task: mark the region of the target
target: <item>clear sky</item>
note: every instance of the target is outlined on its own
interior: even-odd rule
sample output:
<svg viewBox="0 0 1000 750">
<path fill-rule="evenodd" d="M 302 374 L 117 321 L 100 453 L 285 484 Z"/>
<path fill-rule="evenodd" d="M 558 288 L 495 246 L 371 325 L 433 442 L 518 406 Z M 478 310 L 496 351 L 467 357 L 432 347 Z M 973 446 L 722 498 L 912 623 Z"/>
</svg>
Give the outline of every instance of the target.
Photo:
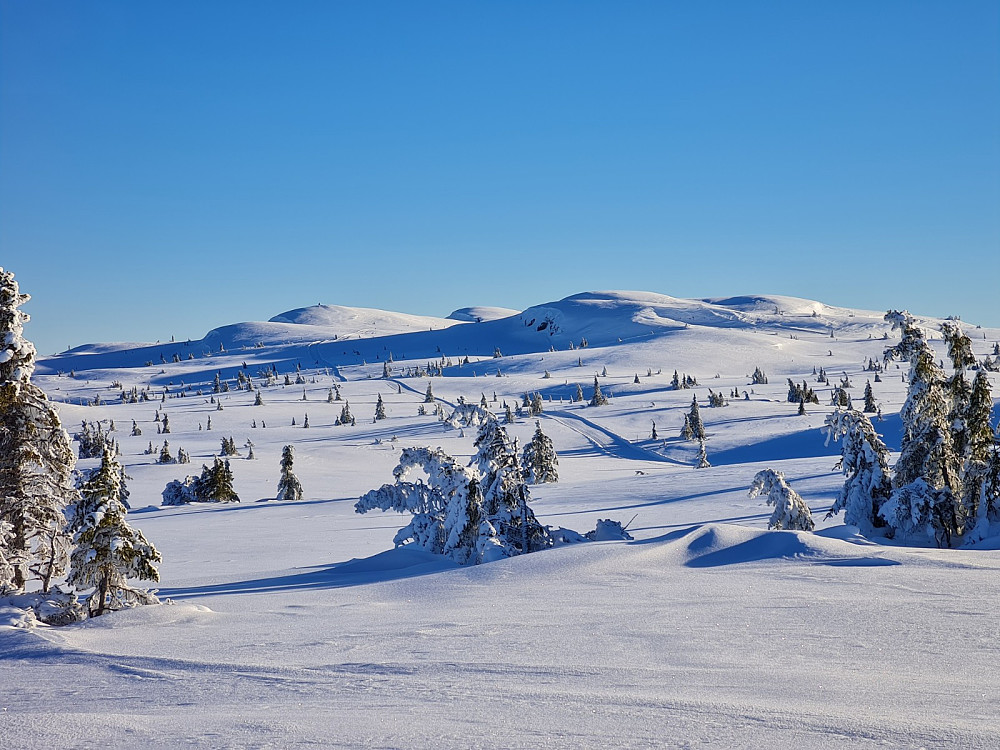
<svg viewBox="0 0 1000 750">
<path fill-rule="evenodd" d="M 132 2 L 0 0 L 0 261 L 33 297 L 27 335 L 45 353 L 92 341 L 197 338 L 216 325 L 267 318 L 288 309 L 321 302 L 442 315 L 472 304 L 520 308 L 592 289 L 640 289 L 689 298 L 775 292 L 865 309 L 897 307 L 1000 326 L 1000 5 L 996 1 L 700 2 L 334 2 Z"/>
</svg>

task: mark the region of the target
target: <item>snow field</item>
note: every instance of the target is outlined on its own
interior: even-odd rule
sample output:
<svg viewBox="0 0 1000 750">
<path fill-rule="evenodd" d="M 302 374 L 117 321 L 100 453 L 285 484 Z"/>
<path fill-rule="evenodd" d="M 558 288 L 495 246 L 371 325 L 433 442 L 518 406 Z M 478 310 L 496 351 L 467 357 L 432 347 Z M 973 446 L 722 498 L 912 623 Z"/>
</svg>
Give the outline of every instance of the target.
<svg viewBox="0 0 1000 750">
<path fill-rule="evenodd" d="M 867 358 L 881 358 L 882 316 L 776 297 L 702 303 L 653 295 L 602 293 L 540 306 L 558 313 L 560 332 L 552 337 L 514 316 L 369 339 L 278 342 L 257 349 L 191 343 L 197 359 L 171 363 L 171 346 L 85 348 L 42 361 L 36 381 L 56 401 L 71 433 L 85 420 L 114 420 L 131 491 L 129 520 L 162 552 L 160 594 L 174 604 L 115 613 L 66 628 L 0 628 L 0 747 L 546 747 L 991 748 L 1000 744 L 995 705 L 1000 689 L 998 544 L 971 550 L 918 549 L 868 544 L 837 519 L 823 518 L 844 478 L 832 469 L 840 452 L 819 434 L 831 392 L 811 374 L 822 366 L 835 384 L 846 371 L 860 406 Z M 540 423 L 560 454 L 560 483 L 532 487 L 532 506 L 542 523 L 587 531 L 602 517 L 628 522 L 635 541 L 586 543 L 468 568 L 391 543 L 408 519 L 393 513 L 354 514 L 357 496 L 389 481 L 402 446 L 439 446 L 456 457 L 470 457 L 475 431 L 447 429 L 432 414 L 416 415 L 428 383 L 442 402 L 489 400 L 494 412 L 537 390 L 546 397 Z M 166 482 L 199 472 L 231 435 L 245 458 L 251 439 L 257 459 L 231 458 L 240 505 L 159 507 Z M 812 508 L 819 533 L 765 531 L 771 508 L 746 493 L 757 470 L 777 468 Z M 263 407 L 245 390 L 218 394 L 223 410 L 210 403 L 212 378 L 219 368 L 232 387 L 243 362 L 258 386 L 257 370 L 276 362 L 281 378 L 300 361 L 306 384 L 261 388 Z M 874 388 L 885 420 L 874 424 L 896 450 L 905 385 L 892 364 Z M 698 445 L 677 438 L 693 394 L 702 406 L 711 469 L 693 469 Z M 302 502 L 274 502 L 281 447 L 295 445 L 295 470 L 306 492 Z M 111 403 L 116 379 L 126 387 L 151 385 L 157 401 L 84 407 L 98 393 Z M 788 378 L 808 381 L 821 399 L 801 417 L 785 398 Z M 597 409 L 569 403 L 578 382 L 589 400 L 594 376 L 607 367 L 601 386 L 613 401 Z M 446 356 L 454 361 L 443 377 L 399 377 L 403 371 Z M 154 463 L 164 438 L 193 456 L 190 466 Z M 333 425 L 344 402 L 325 403 L 336 382 L 356 419 L 356 427 Z M 736 387 L 754 394 L 719 408 L 704 407 L 709 388 L 727 395 Z M 991 352 L 1000 331 L 971 331 L 977 357 Z M 698 377 L 698 388 L 668 390 L 674 369 Z M 527 416 L 508 429 L 524 446 L 535 429 Z M 193 386 L 185 398 L 157 399 L 169 382 Z M 169 414 L 171 434 L 156 435 L 155 411 Z M 378 393 L 386 403 L 388 419 L 371 424 Z M 770 383 L 751 387 L 746 376 L 760 365 Z M 393 352 L 393 379 L 380 378 L 388 351 Z M 584 335 L 591 346 L 568 350 Z M 133 418 L 144 434 L 129 436 Z"/>
</svg>

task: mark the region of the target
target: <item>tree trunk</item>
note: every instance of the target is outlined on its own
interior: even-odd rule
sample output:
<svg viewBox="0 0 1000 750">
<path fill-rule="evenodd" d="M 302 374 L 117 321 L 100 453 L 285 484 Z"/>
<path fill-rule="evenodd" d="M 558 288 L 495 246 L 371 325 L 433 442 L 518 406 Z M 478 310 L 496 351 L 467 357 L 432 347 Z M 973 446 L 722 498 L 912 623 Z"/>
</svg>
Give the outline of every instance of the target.
<svg viewBox="0 0 1000 750">
<path fill-rule="evenodd" d="M 99 584 L 99 593 L 98 608 L 95 616 L 102 616 L 106 607 L 106 602 L 109 586 L 109 575 L 103 575 Z"/>
<path fill-rule="evenodd" d="M 49 541 L 50 547 L 47 562 L 42 579 L 42 592 L 47 594 L 50 588 L 51 580 L 53 576 L 56 553 L 56 546 L 55 542 L 56 536 L 54 532 L 49 535 Z"/>
</svg>

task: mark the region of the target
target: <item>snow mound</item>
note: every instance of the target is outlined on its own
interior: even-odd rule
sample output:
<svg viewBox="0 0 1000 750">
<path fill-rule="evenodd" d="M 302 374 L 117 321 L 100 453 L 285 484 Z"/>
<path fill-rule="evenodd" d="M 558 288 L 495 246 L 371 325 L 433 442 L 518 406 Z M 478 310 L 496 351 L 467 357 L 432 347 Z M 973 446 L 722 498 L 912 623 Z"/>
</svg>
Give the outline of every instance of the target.
<svg viewBox="0 0 1000 750">
<path fill-rule="evenodd" d="M 853 566 L 874 566 L 899 565 L 897 561 L 885 558 L 870 547 L 858 545 L 844 540 L 819 536 L 813 533 L 796 531 L 770 531 L 725 524 L 707 524 L 695 528 L 672 543 L 683 551 L 686 567 L 712 567 L 782 560 L 795 560 L 830 565 Z"/>
<path fill-rule="evenodd" d="M 359 337 L 374 337 L 449 327 L 454 324 L 454 320 L 373 309 L 320 304 L 296 309 L 272 317 L 268 322 L 325 327 L 336 330 L 342 338 L 346 336 Z"/>
<path fill-rule="evenodd" d="M 519 314 L 520 311 L 501 307 L 476 306 L 457 309 L 447 316 L 448 319 L 461 322 L 483 322 L 507 318 Z"/>
<path fill-rule="evenodd" d="M 747 295 L 724 298 L 707 298 L 702 301 L 715 306 L 724 307 L 745 312 L 768 312 L 773 313 L 776 309 L 779 314 L 810 315 L 814 313 L 818 315 L 839 309 L 829 307 L 817 301 L 793 297 L 777 295 Z"/>
</svg>

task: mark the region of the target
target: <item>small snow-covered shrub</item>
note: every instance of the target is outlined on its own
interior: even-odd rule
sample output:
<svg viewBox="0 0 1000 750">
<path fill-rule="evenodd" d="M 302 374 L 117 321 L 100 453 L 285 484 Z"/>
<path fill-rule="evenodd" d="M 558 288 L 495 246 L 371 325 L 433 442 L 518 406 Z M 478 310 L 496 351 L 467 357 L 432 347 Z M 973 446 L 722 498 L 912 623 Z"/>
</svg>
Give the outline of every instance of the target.
<svg viewBox="0 0 1000 750">
<path fill-rule="evenodd" d="M 748 493 L 750 498 L 754 498 L 762 494 L 766 495 L 766 504 L 776 506 L 768 525 L 768 529 L 778 529 L 812 531 L 815 525 L 807 504 L 786 482 L 782 472 L 769 469 L 764 469 L 756 474 Z"/>
</svg>

